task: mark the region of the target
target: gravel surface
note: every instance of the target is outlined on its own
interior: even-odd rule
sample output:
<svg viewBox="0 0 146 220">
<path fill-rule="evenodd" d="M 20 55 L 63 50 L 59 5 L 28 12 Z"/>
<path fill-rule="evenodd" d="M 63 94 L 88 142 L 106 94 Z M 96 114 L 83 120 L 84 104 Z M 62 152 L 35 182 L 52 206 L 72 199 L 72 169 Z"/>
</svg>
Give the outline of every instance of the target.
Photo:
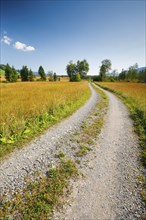
<svg viewBox="0 0 146 220">
<path fill-rule="evenodd" d="M 138 156 L 139 152 L 138 145 L 138 139 L 133 130 L 133 124 L 128 111 L 119 99 L 114 95 L 107 91 L 104 91 L 107 95 L 109 99 L 109 109 L 106 118 L 106 122 L 98 138 L 95 149 L 86 156 L 82 162 L 81 160 L 80 170 L 85 176 L 79 180 L 72 180 L 70 186 L 71 190 L 71 194 L 66 198 L 67 202 L 64 206 L 54 212 L 54 219 L 57 220 L 126 220 L 146 219 L 145 210 L 144 205 L 141 200 L 140 195 L 141 186 L 137 183 L 137 178 L 140 174 L 140 169 L 138 165 Z"/>
<path fill-rule="evenodd" d="M 56 153 L 63 142 L 65 140 L 69 139 L 70 135 L 78 129 L 83 121 L 84 121 L 96 104 L 98 99 L 98 95 L 96 91 L 89 85 L 91 92 L 91 96 L 89 100 L 78 110 L 71 116 L 60 123 L 52 127 L 41 136 L 37 138 L 33 141 L 25 146 L 23 149 L 15 150 L 8 159 L 7 159 L 0 164 L 0 188 L 1 194 L 6 194 L 11 189 L 13 193 L 18 189 L 23 187 L 25 183 L 24 179 L 28 176 L 33 176 L 33 175 L 37 169 L 44 174 L 48 169 L 50 167 L 55 163 L 57 159 L 55 157 Z"/>
<path fill-rule="evenodd" d="M 89 117 L 99 99 L 97 92 L 92 88 L 90 87 L 92 94 L 89 100 L 75 113 L 70 117 L 64 120 L 59 124 L 52 127 L 41 136 L 31 143 L 27 145 L 21 150 L 15 150 L 9 158 L 0 164 L 0 187 L 3 194 L 4 194 L 10 189 L 14 192 L 18 189 L 23 187 L 25 183 L 24 179 L 27 175 L 32 177 L 36 170 L 39 170 L 45 174 L 49 167 L 56 164 L 59 160 L 56 156 L 60 151 L 64 152 L 69 158 L 73 158 L 75 160 L 80 160 L 78 167 L 83 176 L 84 177 L 74 180 L 73 178 L 67 191 L 71 193 L 65 198 L 66 202 L 63 206 L 61 204 L 58 210 L 54 210 L 54 220 L 129 220 L 146 219 L 146 218 L 142 218 L 145 212 L 144 205 L 141 201 L 140 194 L 141 186 L 137 183 L 137 178 L 141 173 L 138 163 L 138 157 L 139 153 L 138 144 L 138 139 L 133 130 L 133 124 L 128 111 L 122 102 L 114 95 L 107 91 L 105 92 L 109 98 L 109 107 L 107 115 L 105 117 L 105 123 L 98 138 L 93 140 L 97 142 L 96 143 L 92 151 L 82 158 L 76 158 L 76 153 L 79 147 L 77 143 L 78 135 L 77 135 L 80 131 L 82 123 L 86 120 L 86 123 L 90 122 L 91 118 Z"/>
</svg>

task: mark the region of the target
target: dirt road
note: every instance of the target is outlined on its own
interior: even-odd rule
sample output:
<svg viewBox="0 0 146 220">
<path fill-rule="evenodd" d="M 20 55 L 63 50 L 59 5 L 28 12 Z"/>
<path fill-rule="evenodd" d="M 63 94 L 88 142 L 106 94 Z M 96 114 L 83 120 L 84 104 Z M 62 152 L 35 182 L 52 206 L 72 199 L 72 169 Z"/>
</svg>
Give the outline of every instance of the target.
<svg viewBox="0 0 146 220">
<path fill-rule="evenodd" d="M 59 211 L 55 211 L 53 220 L 115 220 L 124 219 L 132 220 L 141 219 L 144 212 L 144 206 L 141 201 L 140 194 L 140 189 L 137 178 L 140 174 L 140 169 L 138 163 L 138 156 L 139 152 L 138 145 L 138 140 L 133 130 L 133 125 L 128 112 L 126 108 L 119 99 L 109 92 L 105 91 L 109 99 L 109 107 L 104 126 L 96 142 L 96 146 L 82 159 L 79 166 L 80 172 L 84 173 L 84 178 L 80 178 L 79 180 L 72 180 L 70 187 L 72 188 L 72 193 L 67 199 L 67 203 Z M 0 188 L 2 193 L 6 193 L 10 189 L 15 192 L 18 188 L 23 188 L 25 176 L 32 176 L 35 171 L 38 170 L 44 173 L 49 169 L 47 168 L 57 163 L 56 153 L 61 150 L 69 157 L 76 160 L 75 153 L 78 146 L 74 146 L 74 140 L 70 137 L 77 129 L 80 133 L 80 127 L 90 114 L 94 108 L 99 99 L 98 95 L 94 89 L 90 87 L 92 94 L 90 98 L 84 105 L 70 117 L 64 120 L 59 124 L 54 126 L 39 137 L 20 150 L 16 150 L 10 157 L 9 159 L 1 163 L 0 168 Z"/>
<path fill-rule="evenodd" d="M 126 108 L 119 99 L 109 92 L 105 91 L 109 99 L 109 109 L 106 118 L 106 122 L 98 139 L 96 149 L 93 154 L 90 155 L 88 159 L 90 161 L 88 164 L 88 168 L 84 166 L 82 170 L 85 176 L 82 180 L 72 183 L 73 190 L 67 203 L 60 212 L 54 215 L 54 219 L 75 220 L 108 220 L 129 219 L 127 220 L 141 219 L 144 212 L 144 210 L 139 193 L 139 187 L 137 183 L 137 178 L 140 173 L 138 163 L 138 141 L 136 136 L 133 131 L 133 125 Z"/>
<path fill-rule="evenodd" d="M 33 176 L 34 172 L 39 170 L 40 172 L 45 174 L 49 167 L 55 164 L 57 159 L 55 155 L 58 151 L 58 147 L 60 150 L 60 145 L 66 149 L 68 140 L 70 139 L 71 134 L 75 132 L 81 125 L 82 123 L 88 116 L 96 104 L 99 97 L 95 90 L 89 85 L 91 92 L 91 96 L 87 102 L 79 109 L 72 115 L 56 125 L 50 128 L 42 135 L 33 140 L 21 149 L 16 150 L 11 154 L 9 158 L 4 161 L 0 164 L 0 191 L 2 194 L 7 193 L 8 190 L 12 190 L 14 193 L 18 189 L 23 188 L 25 179 L 25 177 L 29 176 Z M 64 141 L 64 143 L 61 142 Z"/>
</svg>

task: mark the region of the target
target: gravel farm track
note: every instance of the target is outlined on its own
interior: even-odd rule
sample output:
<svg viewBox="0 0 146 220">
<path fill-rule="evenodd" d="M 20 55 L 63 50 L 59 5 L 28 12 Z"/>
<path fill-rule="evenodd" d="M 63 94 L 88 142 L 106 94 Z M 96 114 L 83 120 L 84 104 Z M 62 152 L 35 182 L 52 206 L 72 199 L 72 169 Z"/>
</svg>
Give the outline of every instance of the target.
<svg viewBox="0 0 146 220">
<path fill-rule="evenodd" d="M 84 174 L 83 177 L 76 180 L 71 180 L 70 185 L 70 195 L 67 196 L 65 204 L 58 210 L 54 210 L 54 220 L 126 220 L 146 219 L 144 203 L 143 205 L 140 195 L 141 186 L 138 182 L 138 176 L 141 175 L 141 170 L 138 159 L 139 154 L 138 137 L 134 132 L 133 123 L 130 117 L 129 112 L 125 106 L 116 96 L 109 92 L 104 90 L 109 100 L 109 105 L 107 114 L 105 117 L 105 122 L 100 134 L 96 142 L 96 146 L 93 151 L 89 152 L 80 165 L 80 172 Z M 98 101 L 99 97 L 98 93 L 90 86 L 91 92 L 91 97 L 84 105 L 71 116 L 51 128 L 22 149 L 16 150 L 5 160 L 0 163 L 0 187 L 2 194 L 6 194 L 10 188 L 13 191 L 23 187 L 25 183 L 24 180 L 27 175 L 32 175 L 37 170 L 38 170 L 44 173 L 49 169 L 47 167 L 57 163 L 58 158 L 54 157 L 60 148 L 72 158 L 73 156 L 71 149 L 67 143 L 72 140 L 70 140 L 71 135 L 77 130 L 79 130 L 81 125 L 86 119 Z"/>
</svg>

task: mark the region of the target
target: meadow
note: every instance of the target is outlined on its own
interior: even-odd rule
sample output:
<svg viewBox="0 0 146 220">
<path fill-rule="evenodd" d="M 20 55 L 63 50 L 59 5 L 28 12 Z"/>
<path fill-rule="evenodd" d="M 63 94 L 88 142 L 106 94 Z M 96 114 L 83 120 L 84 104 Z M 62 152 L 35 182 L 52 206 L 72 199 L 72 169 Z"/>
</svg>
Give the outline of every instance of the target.
<svg viewBox="0 0 146 220">
<path fill-rule="evenodd" d="M 126 98 L 131 99 L 132 102 L 133 100 L 133 104 L 137 105 L 142 111 L 146 113 L 146 84 L 144 83 L 138 83 L 120 82 L 100 82 L 102 83 L 97 83 L 104 87 L 106 87 L 117 92 L 119 94 L 120 94 Z"/>
<path fill-rule="evenodd" d="M 90 91 L 88 87 L 88 83 L 84 81 L 76 83 L 64 82 L 28 82 L 6 83 L 0 83 L 1 91 L 0 101 L 1 103 L 1 110 L 0 119 L 1 125 L 0 132 L 1 138 L 0 155 L 1 157 L 14 149 L 17 144 L 21 146 L 23 141 L 24 142 L 37 134 L 41 132 L 50 126 L 71 114 L 78 108 L 88 99 L 90 95 Z"/>
<path fill-rule="evenodd" d="M 0 69 L 0 76 L 4 76 L 5 72 L 4 70 Z"/>
<path fill-rule="evenodd" d="M 135 127 L 135 129 L 139 137 L 139 140 L 142 150 L 141 156 L 143 165 L 146 166 L 146 84 L 144 83 L 140 83 L 122 82 L 100 82 L 96 83 L 103 88 L 110 91 L 114 93 L 120 98 L 122 99 L 122 100 L 130 110 L 131 116 L 134 121 Z"/>
</svg>

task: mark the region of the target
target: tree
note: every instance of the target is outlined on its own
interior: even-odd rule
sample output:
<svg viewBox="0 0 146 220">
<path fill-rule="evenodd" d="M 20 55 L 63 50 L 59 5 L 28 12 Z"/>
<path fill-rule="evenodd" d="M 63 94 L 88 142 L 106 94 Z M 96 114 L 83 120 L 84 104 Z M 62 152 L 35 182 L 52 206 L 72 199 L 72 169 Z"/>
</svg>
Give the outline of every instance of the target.
<svg viewBox="0 0 146 220">
<path fill-rule="evenodd" d="M 140 71 L 138 75 L 138 80 L 139 82 L 143 82 L 146 83 L 146 69 L 141 71 Z"/>
<path fill-rule="evenodd" d="M 54 71 L 50 71 L 48 72 L 49 80 L 50 81 L 54 81 L 53 72 Z"/>
<path fill-rule="evenodd" d="M 129 67 L 126 78 L 127 81 L 137 81 L 138 79 L 138 73 L 137 68 L 138 70 L 138 64 L 137 63 L 134 65 Z"/>
<path fill-rule="evenodd" d="M 106 76 L 106 69 L 104 65 L 103 64 L 100 68 L 100 73 L 101 81 L 103 81 Z"/>
<path fill-rule="evenodd" d="M 101 62 L 102 64 L 100 68 L 100 75 L 102 82 L 105 78 L 106 76 L 106 72 L 107 74 L 110 69 L 111 69 L 111 65 L 112 65 L 110 60 L 108 59 L 106 59 Z"/>
<path fill-rule="evenodd" d="M 20 72 L 22 82 L 23 81 L 28 81 L 29 77 L 28 79 L 29 73 L 29 71 L 27 66 L 23 66 Z"/>
<path fill-rule="evenodd" d="M 75 75 L 76 71 L 76 64 L 75 64 L 71 61 L 70 61 L 66 68 L 67 73 L 70 79 L 73 75 Z"/>
<path fill-rule="evenodd" d="M 75 81 L 77 82 L 81 81 L 80 73 L 78 72 L 76 75 L 76 77 Z"/>
<path fill-rule="evenodd" d="M 42 81 L 46 81 L 46 75 L 42 66 L 40 66 L 38 72 L 40 76 Z"/>
<path fill-rule="evenodd" d="M 77 82 L 81 81 L 81 78 L 79 73 L 78 73 L 76 74 L 75 74 L 70 77 L 70 81 L 73 82 Z"/>
<path fill-rule="evenodd" d="M 76 67 L 76 72 L 78 72 L 80 74 L 81 78 L 85 78 L 89 70 L 89 65 L 85 59 L 83 61 L 79 61 L 78 59 Z"/>
<path fill-rule="evenodd" d="M 34 81 L 34 75 L 32 70 L 30 69 L 28 73 L 28 80 L 30 81 Z"/>
<path fill-rule="evenodd" d="M 55 72 L 54 71 L 53 77 L 54 81 L 57 81 L 57 76 Z"/>
<path fill-rule="evenodd" d="M 16 82 L 18 78 L 18 73 L 14 67 L 12 67 L 13 74 L 12 74 L 11 78 L 11 82 Z"/>
<path fill-rule="evenodd" d="M 87 74 L 87 73 L 89 70 L 89 65 L 86 60 L 80 61 L 78 59 L 77 64 L 74 64 L 71 60 L 69 63 L 66 68 L 67 73 L 70 79 L 70 81 L 80 81 L 81 78 L 85 78 Z M 79 76 L 80 74 L 80 79 L 79 80 Z M 79 74 L 78 76 L 75 75 Z"/>
<path fill-rule="evenodd" d="M 6 66 L 7 65 L 1 64 L 0 65 L 0 69 L 5 70 Z"/>
<path fill-rule="evenodd" d="M 95 76 L 92 77 L 93 81 L 101 81 L 101 76 L 99 75 Z"/>
<path fill-rule="evenodd" d="M 122 70 L 118 77 L 118 80 L 123 81 L 125 81 L 127 73 L 127 71 L 123 69 Z"/>
<path fill-rule="evenodd" d="M 8 82 L 16 82 L 18 78 L 18 74 L 14 67 L 11 68 L 8 63 L 5 68 L 5 77 Z"/>
</svg>

